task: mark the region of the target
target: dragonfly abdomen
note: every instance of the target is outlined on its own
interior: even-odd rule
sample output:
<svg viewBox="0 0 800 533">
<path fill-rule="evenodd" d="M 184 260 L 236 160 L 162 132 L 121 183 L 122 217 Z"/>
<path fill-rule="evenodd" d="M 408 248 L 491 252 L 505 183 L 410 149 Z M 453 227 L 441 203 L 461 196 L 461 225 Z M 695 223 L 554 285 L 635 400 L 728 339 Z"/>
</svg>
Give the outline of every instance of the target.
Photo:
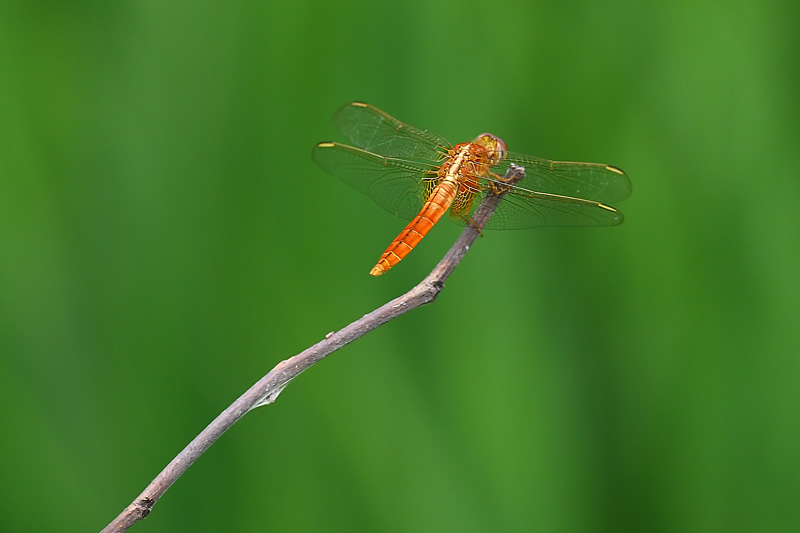
<svg viewBox="0 0 800 533">
<path fill-rule="evenodd" d="M 419 213 L 400 233 L 383 253 L 377 263 L 369 273 L 374 276 L 378 276 L 386 272 L 395 265 L 411 251 L 441 218 L 454 201 L 457 185 L 450 179 L 445 179 L 435 187 Z"/>
</svg>

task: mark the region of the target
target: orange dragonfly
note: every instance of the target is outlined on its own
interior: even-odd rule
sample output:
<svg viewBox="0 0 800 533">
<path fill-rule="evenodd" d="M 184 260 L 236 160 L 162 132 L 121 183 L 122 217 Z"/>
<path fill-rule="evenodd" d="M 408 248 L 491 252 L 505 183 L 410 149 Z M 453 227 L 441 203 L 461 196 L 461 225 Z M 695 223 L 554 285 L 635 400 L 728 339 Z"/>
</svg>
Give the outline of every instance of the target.
<svg viewBox="0 0 800 533">
<path fill-rule="evenodd" d="M 411 251 L 448 209 L 453 220 L 462 224 L 472 224 L 471 216 L 484 196 L 506 186 L 501 178 L 512 163 L 526 168 L 526 178 L 518 185 L 512 186 L 493 216 L 486 225 L 486 229 L 519 229 L 546 226 L 609 226 L 621 224 L 623 215 L 607 203 L 623 200 L 631 194 L 631 182 L 620 168 L 603 164 L 554 161 L 508 152 L 503 140 L 485 132 L 471 142 L 452 145 L 442 137 L 401 122 L 381 110 L 361 102 L 352 102 L 339 109 L 333 117 L 336 127 L 357 147 L 331 142 L 318 143 L 313 150 L 313 159 L 322 168 L 371 198 L 380 206 L 401 217 L 412 220 L 384 252 L 370 274 L 376 276 L 385 273 Z"/>
</svg>

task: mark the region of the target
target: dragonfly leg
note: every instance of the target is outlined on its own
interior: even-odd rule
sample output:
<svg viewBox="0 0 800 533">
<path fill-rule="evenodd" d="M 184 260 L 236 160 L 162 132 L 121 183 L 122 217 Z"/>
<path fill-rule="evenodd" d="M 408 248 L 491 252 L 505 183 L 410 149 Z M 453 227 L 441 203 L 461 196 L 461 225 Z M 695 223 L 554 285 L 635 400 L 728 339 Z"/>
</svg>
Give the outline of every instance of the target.
<svg viewBox="0 0 800 533">
<path fill-rule="evenodd" d="M 513 178 L 509 178 L 507 179 L 503 176 L 499 174 L 492 172 L 490 172 L 490 174 L 491 178 L 498 181 L 503 183 L 507 183 L 511 181 Z"/>
<path fill-rule="evenodd" d="M 478 232 L 481 237 L 483 237 L 482 228 L 479 227 L 472 219 L 467 213 L 459 213 L 459 217 L 466 223 L 469 225 L 473 226 Z"/>
<path fill-rule="evenodd" d="M 490 180 L 488 180 L 488 185 L 492 193 L 498 195 L 504 192 L 510 188 L 512 184 L 519 180 L 519 178 L 513 175 L 508 178 L 493 172 L 489 173 Z"/>
</svg>

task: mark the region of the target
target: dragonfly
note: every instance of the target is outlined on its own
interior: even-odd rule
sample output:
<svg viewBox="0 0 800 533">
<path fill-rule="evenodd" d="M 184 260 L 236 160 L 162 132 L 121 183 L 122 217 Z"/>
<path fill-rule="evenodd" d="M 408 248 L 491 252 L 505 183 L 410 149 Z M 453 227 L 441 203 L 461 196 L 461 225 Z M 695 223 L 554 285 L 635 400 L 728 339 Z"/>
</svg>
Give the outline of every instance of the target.
<svg viewBox="0 0 800 533">
<path fill-rule="evenodd" d="M 333 117 L 334 124 L 355 146 L 332 142 L 321 142 L 314 147 L 312 156 L 318 166 L 369 197 L 384 209 L 410 221 L 384 252 L 369 274 L 376 276 L 386 273 L 412 250 L 449 209 L 450 219 L 462 225 L 473 225 L 472 216 L 483 197 L 507 189 L 505 197 L 485 227 L 476 229 L 520 229 L 547 226 L 613 226 L 623 222 L 623 215 L 609 204 L 627 198 L 631 192 L 631 181 L 620 168 L 606 164 L 556 161 L 510 152 L 502 139 L 489 133 L 481 133 L 473 141 L 453 145 L 440 136 L 404 123 L 377 108 L 362 102 L 351 102 L 338 110 Z M 505 182 L 503 176 L 512 163 L 526 169 L 526 177 L 516 185 Z"/>
</svg>

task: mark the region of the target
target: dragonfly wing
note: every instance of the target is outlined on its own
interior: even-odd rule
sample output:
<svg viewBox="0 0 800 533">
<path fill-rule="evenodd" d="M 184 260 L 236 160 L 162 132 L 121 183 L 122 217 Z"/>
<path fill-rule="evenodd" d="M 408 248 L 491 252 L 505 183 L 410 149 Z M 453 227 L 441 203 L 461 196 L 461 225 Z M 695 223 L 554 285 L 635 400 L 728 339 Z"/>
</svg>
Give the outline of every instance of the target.
<svg viewBox="0 0 800 533">
<path fill-rule="evenodd" d="M 365 150 L 333 142 L 319 143 L 313 150 L 312 156 L 317 165 L 359 191 L 367 195 L 379 205 L 388 211 L 402 218 L 411 219 L 418 214 L 424 202 L 423 194 L 425 189 L 425 182 L 431 179 L 436 179 L 436 174 L 431 165 L 413 161 L 379 155 Z"/>
<path fill-rule="evenodd" d="M 486 225 L 486 229 L 521 229 L 545 226 L 611 226 L 620 224 L 623 220 L 622 214 L 611 206 L 595 201 L 572 197 L 537 192 L 515 187 L 506 195 L 493 216 Z"/>
<path fill-rule="evenodd" d="M 528 167 L 540 170 L 532 173 L 533 180 L 529 182 L 530 172 L 517 186 L 512 186 L 485 227 L 489 229 L 521 229 L 546 226 L 610 226 L 620 224 L 623 220 L 622 213 L 597 198 L 617 198 L 625 190 L 622 185 L 629 183 L 622 171 L 607 170 L 605 165 L 578 163 L 562 163 L 578 171 L 560 173 L 564 169 L 554 162 L 553 167 Z M 509 186 L 490 177 L 480 178 L 481 186 L 471 207 L 471 215 L 475 212 L 482 199 L 493 190 Z M 607 174 L 618 176 L 609 181 L 618 189 L 614 195 L 609 188 L 597 187 L 592 180 Z M 530 188 L 531 183 L 549 187 L 547 191 Z M 501 164 L 492 169 L 503 168 Z M 561 182 L 566 180 L 572 180 L 566 184 Z M 576 194 L 587 194 L 583 198 Z M 631 191 L 628 184 L 627 192 Z"/>
<path fill-rule="evenodd" d="M 370 105 L 359 102 L 353 102 L 342 107 L 334 114 L 333 121 L 339 130 L 358 147 L 373 153 L 391 157 L 408 158 L 426 161 L 437 161 L 442 159 L 451 145 L 444 139 L 428 131 L 422 130 L 401 122 L 390 115 Z"/>
<path fill-rule="evenodd" d="M 631 181 L 621 169 L 606 164 L 553 161 L 515 153 L 509 153 L 504 161 L 491 169 L 496 173 L 503 176 L 511 162 L 526 169 L 526 176 L 519 186 L 524 189 L 571 197 L 611 203 L 626 199 L 631 193 Z"/>
</svg>

